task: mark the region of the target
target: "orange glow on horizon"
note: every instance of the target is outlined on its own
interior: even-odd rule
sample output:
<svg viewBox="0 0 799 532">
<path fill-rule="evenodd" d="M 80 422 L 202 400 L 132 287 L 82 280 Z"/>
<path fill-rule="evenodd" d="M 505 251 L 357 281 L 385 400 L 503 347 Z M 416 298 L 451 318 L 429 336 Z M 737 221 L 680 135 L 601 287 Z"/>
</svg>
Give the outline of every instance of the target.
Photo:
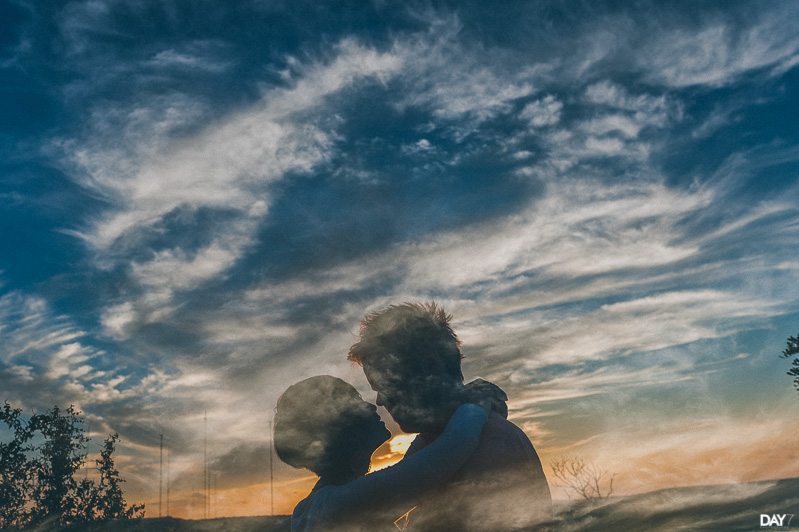
<svg viewBox="0 0 799 532">
<path fill-rule="evenodd" d="M 610 473 L 615 473 L 614 495 L 626 496 L 666 488 L 770 480 L 780 478 L 799 477 L 799 451 L 791 447 L 791 435 L 770 425 L 766 427 L 751 427 L 759 435 L 744 443 L 731 438 L 708 442 L 696 427 L 685 427 L 683 433 L 671 435 L 676 439 L 657 448 L 647 439 L 638 440 L 640 434 L 624 435 L 627 444 L 621 446 L 611 437 L 594 439 L 574 449 L 572 454 L 584 457 Z M 265 482 L 248 486 L 213 489 L 210 517 L 261 516 L 270 514 L 269 483 Z M 297 503 L 308 495 L 318 478 L 313 473 L 297 471 L 297 477 L 274 481 L 275 515 L 289 515 Z M 372 458 L 372 470 L 376 471 L 397 463 L 404 455 L 416 435 L 399 433 L 377 449 Z M 170 513 L 174 518 L 203 519 L 203 501 L 201 492 L 195 490 L 172 494 Z M 554 499 L 567 500 L 567 493 L 553 480 L 549 466 L 551 460 L 564 454 L 565 448 L 538 448 Z M 147 501 L 147 517 L 157 517 L 157 502 Z M 719 431 L 716 426 L 708 428 L 708 434 Z M 648 437 L 657 439 L 659 435 L 652 433 Z M 782 453 L 774 453 L 772 449 L 782 449 Z M 731 432 L 738 430 L 729 426 Z"/>
</svg>

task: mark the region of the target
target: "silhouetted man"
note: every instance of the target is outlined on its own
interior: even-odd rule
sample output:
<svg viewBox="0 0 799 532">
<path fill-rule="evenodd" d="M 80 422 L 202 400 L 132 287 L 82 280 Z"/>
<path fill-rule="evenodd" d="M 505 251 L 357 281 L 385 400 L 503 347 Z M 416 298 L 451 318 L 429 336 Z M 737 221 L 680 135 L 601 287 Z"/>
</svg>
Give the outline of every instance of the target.
<svg viewBox="0 0 799 532">
<path fill-rule="evenodd" d="M 434 440 L 458 405 L 467 402 L 479 402 L 492 398 L 494 407 L 483 430 L 478 449 L 446 488 L 422 503 L 410 516 L 411 530 L 531 530 L 551 519 L 551 500 L 548 485 L 535 449 L 523 431 L 507 420 L 506 396 L 500 388 L 480 379 L 468 384 L 462 382 L 460 342 L 449 324 L 451 317 L 435 304 L 409 304 L 405 303 L 369 315 L 361 322 L 360 341 L 351 347 L 348 358 L 362 365 L 368 381 L 377 394 L 377 404 L 384 406 L 405 432 L 419 434 L 407 452 L 408 457 Z"/>
</svg>

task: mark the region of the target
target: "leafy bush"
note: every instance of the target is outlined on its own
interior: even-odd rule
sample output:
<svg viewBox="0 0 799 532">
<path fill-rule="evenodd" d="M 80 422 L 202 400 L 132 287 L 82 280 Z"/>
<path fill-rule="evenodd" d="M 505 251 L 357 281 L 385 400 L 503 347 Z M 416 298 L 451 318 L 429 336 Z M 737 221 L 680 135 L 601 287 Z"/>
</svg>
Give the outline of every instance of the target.
<svg viewBox="0 0 799 532">
<path fill-rule="evenodd" d="M 26 422 L 20 409 L 14 408 L 6 401 L 0 413 L 0 422 L 4 422 L 12 438 L 6 443 L 0 442 L 0 528 L 19 527 L 48 523 L 64 526 L 115 519 L 136 519 L 144 516 L 144 505 L 127 506 L 121 486 L 124 482 L 114 464 L 113 455 L 119 436 L 115 433 L 104 440 L 100 456 L 95 462 L 99 477 L 98 482 L 88 479 L 77 480 L 76 475 L 86 463 L 86 445 L 89 440 L 86 436 L 81 413 L 71 405 L 63 412 L 57 405 L 47 412 L 33 415 Z"/>
</svg>

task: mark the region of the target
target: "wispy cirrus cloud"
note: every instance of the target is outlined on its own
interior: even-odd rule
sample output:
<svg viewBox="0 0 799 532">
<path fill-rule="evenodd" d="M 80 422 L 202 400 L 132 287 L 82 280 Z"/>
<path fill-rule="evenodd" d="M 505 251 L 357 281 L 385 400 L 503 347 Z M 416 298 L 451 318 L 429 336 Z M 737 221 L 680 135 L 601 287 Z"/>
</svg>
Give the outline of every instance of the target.
<svg viewBox="0 0 799 532">
<path fill-rule="evenodd" d="M 797 15 L 796 6 L 784 2 L 771 10 L 759 10 L 750 4 L 747 15 L 753 17 L 753 22 L 742 27 L 726 17 L 708 17 L 698 29 L 678 27 L 658 33 L 645 47 L 645 52 L 638 56 L 637 61 L 650 80 L 674 87 L 701 86 L 718 86 L 731 83 L 741 76 L 754 70 L 771 68 L 773 73 L 780 73 L 796 64 L 799 47 L 799 39 L 788 21 Z"/>
<path fill-rule="evenodd" d="M 33 393 L 18 396 L 26 408 L 36 408 L 53 402 L 72 402 L 83 408 L 119 400 L 138 398 L 144 393 L 154 393 L 163 377 L 156 372 L 148 375 L 122 364 L 116 366 L 120 359 L 95 345 L 89 332 L 79 327 L 66 316 L 57 314 L 43 298 L 13 291 L 0 296 L 0 337 L 4 346 L 1 371 L 5 373 L 6 392 L 24 388 L 34 381 L 44 385 Z"/>
<path fill-rule="evenodd" d="M 230 60 L 232 55 L 223 42 L 205 41 L 196 41 L 186 43 L 177 48 L 167 48 L 159 51 L 146 61 L 144 65 L 173 74 L 177 70 L 197 70 L 217 74 L 227 71 L 233 66 Z"/>
<path fill-rule="evenodd" d="M 103 319 L 111 333 L 119 337 L 137 313 L 145 322 L 163 318 L 175 291 L 191 289 L 208 280 L 223 274 L 252 245 L 254 233 L 269 208 L 270 187 L 288 174 L 307 172 L 327 159 L 335 138 L 321 128 L 315 113 L 322 109 L 327 97 L 365 78 L 380 79 L 394 75 L 404 58 L 390 52 L 381 53 L 346 40 L 339 45 L 333 61 L 306 67 L 290 88 L 269 90 L 259 102 L 188 137 L 174 132 L 196 121 L 202 114 L 195 103 L 180 97 L 155 101 L 156 108 L 148 108 L 148 101 L 120 116 L 122 140 L 131 143 L 123 152 L 116 148 L 120 140 L 94 139 L 85 144 L 75 140 L 67 143 L 80 182 L 106 199 L 110 206 L 106 213 L 75 234 L 85 240 L 93 249 L 101 266 L 112 267 L 117 256 L 129 260 L 126 250 L 148 244 L 148 238 L 166 233 L 165 218 L 176 212 L 202 209 L 223 211 L 223 215 L 198 247 L 166 247 L 132 260 L 129 276 L 141 293 L 139 297 L 111 306 Z M 103 124 L 101 130 L 111 134 L 113 124 Z"/>
<path fill-rule="evenodd" d="M 547 95 L 545 97 L 526 104 L 519 114 L 520 118 L 528 120 L 533 127 L 551 126 L 555 125 L 560 121 L 560 117 L 563 107 L 563 103 L 558 100 L 552 95 Z"/>
</svg>

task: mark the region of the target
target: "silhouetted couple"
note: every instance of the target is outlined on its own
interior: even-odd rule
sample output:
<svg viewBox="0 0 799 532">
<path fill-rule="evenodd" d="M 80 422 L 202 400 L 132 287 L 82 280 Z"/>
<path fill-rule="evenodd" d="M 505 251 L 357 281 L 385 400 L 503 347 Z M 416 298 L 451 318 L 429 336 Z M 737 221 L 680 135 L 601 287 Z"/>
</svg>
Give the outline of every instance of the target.
<svg viewBox="0 0 799 532">
<path fill-rule="evenodd" d="M 391 437 L 373 405 L 364 401 L 352 386 L 334 376 L 316 376 L 289 387 L 277 402 L 275 422 L 275 448 L 281 459 L 292 466 L 311 470 L 320 477 L 309 496 L 296 505 L 292 517 L 292 531 L 347 530 L 379 531 L 384 530 L 470 530 L 489 531 L 538 529 L 551 519 L 551 495 L 538 457 L 526 434 L 507 419 L 506 394 L 497 386 L 481 379 L 463 384 L 460 343 L 449 324 L 450 316 L 434 304 L 401 304 L 367 316 L 362 322 L 359 341 L 351 347 L 348 358 L 362 366 L 367 379 L 377 394 L 377 404 L 384 406 L 405 433 L 419 433 L 400 463 L 368 474 L 371 454 Z"/>
</svg>

